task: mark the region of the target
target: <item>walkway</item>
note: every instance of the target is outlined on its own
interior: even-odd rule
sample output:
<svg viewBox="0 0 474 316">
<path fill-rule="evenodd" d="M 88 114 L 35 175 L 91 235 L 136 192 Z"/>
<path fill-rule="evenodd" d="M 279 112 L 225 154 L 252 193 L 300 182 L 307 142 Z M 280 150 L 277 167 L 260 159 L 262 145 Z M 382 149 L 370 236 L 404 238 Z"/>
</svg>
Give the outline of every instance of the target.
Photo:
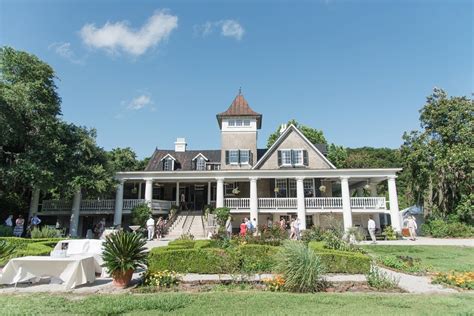
<svg viewBox="0 0 474 316">
<path fill-rule="evenodd" d="M 431 278 L 424 276 L 418 276 L 410 275 L 393 271 L 385 268 L 379 268 L 399 281 L 399 287 L 406 291 L 410 293 L 420 294 L 441 293 L 459 293 L 455 290 L 450 288 L 445 288 L 438 284 L 431 284 Z"/>
<path fill-rule="evenodd" d="M 408 239 L 399 240 L 395 240 L 377 241 L 377 245 L 402 245 L 406 246 L 415 245 L 452 246 L 459 246 L 474 247 L 474 239 L 452 239 L 454 238 L 448 239 L 437 238 L 423 237 L 418 237 L 416 241 L 412 241 Z M 372 245 L 371 241 L 363 241 L 359 244 L 364 245 Z"/>
</svg>

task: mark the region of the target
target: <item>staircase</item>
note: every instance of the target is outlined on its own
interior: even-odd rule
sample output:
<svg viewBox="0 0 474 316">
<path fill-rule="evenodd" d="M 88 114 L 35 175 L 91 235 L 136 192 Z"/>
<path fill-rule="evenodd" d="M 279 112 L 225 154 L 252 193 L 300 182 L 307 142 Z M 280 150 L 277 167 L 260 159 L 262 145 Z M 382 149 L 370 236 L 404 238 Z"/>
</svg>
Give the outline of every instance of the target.
<svg viewBox="0 0 474 316">
<path fill-rule="evenodd" d="M 169 233 L 165 236 L 170 239 L 175 239 L 179 237 L 184 234 L 189 234 L 193 235 L 195 239 L 205 238 L 205 231 L 203 227 L 203 217 L 201 212 L 194 212 L 190 211 L 188 212 L 184 212 L 179 214 L 173 224 L 169 229 Z"/>
</svg>

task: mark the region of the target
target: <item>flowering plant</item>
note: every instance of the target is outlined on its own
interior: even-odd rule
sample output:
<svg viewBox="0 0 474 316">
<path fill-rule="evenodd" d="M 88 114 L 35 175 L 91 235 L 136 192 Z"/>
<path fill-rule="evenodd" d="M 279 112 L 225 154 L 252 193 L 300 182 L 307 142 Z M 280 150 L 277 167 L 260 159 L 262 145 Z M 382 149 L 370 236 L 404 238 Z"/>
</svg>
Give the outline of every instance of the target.
<svg viewBox="0 0 474 316">
<path fill-rule="evenodd" d="M 265 284 L 270 291 L 274 292 L 278 291 L 282 291 L 284 287 L 285 283 L 285 281 L 281 275 L 276 275 L 275 278 L 267 278 L 263 279 L 264 284 Z"/>
<path fill-rule="evenodd" d="M 151 286 L 156 286 L 162 288 L 170 288 L 170 287 L 178 284 L 179 283 L 179 279 L 177 273 L 173 271 L 165 270 L 164 271 L 152 272 L 147 272 L 144 277 L 144 285 Z"/>
<path fill-rule="evenodd" d="M 470 290 L 474 290 L 474 272 L 457 272 L 453 271 L 448 273 L 436 273 L 432 282 L 437 284 L 442 283 L 464 289 Z"/>
</svg>

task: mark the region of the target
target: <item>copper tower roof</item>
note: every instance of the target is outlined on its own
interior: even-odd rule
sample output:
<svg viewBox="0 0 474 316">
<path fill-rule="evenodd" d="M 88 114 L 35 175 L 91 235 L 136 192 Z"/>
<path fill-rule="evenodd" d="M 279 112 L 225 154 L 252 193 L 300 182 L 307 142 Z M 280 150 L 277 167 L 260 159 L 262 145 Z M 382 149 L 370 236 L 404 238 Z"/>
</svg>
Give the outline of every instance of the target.
<svg viewBox="0 0 474 316">
<path fill-rule="evenodd" d="M 255 117 L 257 120 L 257 128 L 259 129 L 261 128 L 262 114 L 258 113 L 251 109 L 248 103 L 244 97 L 239 89 L 239 94 L 235 98 L 232 103 L 226 111 L 221 113 L 217 114 L 217 119 L 221 128 L 222 118 L 227 117 Z"/>
</svg>

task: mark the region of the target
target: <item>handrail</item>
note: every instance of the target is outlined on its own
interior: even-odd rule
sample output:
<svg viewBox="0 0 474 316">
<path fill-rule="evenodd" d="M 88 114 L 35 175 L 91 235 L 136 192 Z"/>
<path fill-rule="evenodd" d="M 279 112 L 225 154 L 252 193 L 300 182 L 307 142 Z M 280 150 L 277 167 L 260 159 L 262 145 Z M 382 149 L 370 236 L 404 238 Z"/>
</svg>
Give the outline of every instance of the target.
<svg viewBox="0 0 474 316">
<path fill-rule="evenodd" d="M 173 224 L 176 220 L 178 216 L 178 212 L 177 212 L 171 216 L 168 220 L 165 226 L 164 227 L 165 232 L 168 232 L 169 229 Z"/>
</svg>

